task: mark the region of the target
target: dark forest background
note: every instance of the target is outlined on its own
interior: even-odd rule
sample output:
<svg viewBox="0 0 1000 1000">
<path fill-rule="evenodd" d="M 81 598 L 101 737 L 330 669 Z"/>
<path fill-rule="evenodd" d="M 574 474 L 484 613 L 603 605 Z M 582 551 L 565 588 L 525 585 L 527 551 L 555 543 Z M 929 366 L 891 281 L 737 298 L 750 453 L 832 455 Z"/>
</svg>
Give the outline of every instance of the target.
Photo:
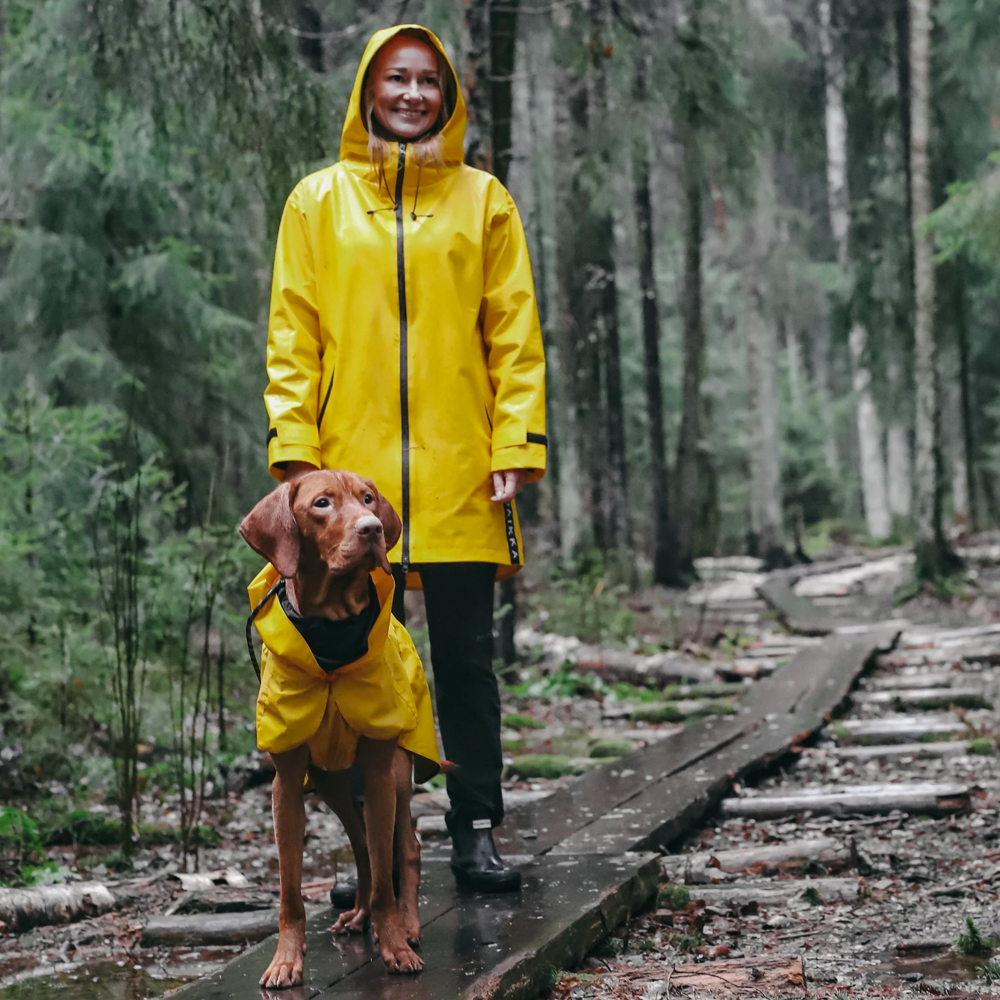
<svg viewBox="0 0 1000 1000">
<path fill-rule="evenodd" d="M 961 534 L 1000 526 L 1000 302 L 1000 5 L 972 0 L 638 0 L 362 0 L 0 0 L 0 574 L 0 773 L 40 773 L 80 789 L 111 780 L 130 803 L 139 784 L 138 745 L 170 747 L 159 765 L 181 789 L 204 790 L 207 759 L 226 762 L 252 747 L 253 680 L 242 643 L 246 585 L 259 562 L 235 534 L 236 522 L 267 489 L 264 349 L 273 237 L 285 198 L 298 177 L 336 159 L 342 116 L 361 52 L 374 29 L 414 20 L 439 33 L 459 69 L 470 109 L 467 161 L 499 174 L 512 191 L 528 232 L 549 362 L 550 475 L 520 502 L 536 563 L 556 586 L 685 587 L 696 579 L 695 558 L 748 553 L 778 567 L 844 543 L 915 545 L 918 575 L 943 586 L 957 565 L 950 546 Z M 181 803 L 181 823 L 195 824 L 198 807 Z M 523 600 L 508 588 L 503 607 Z"/>
</svg>

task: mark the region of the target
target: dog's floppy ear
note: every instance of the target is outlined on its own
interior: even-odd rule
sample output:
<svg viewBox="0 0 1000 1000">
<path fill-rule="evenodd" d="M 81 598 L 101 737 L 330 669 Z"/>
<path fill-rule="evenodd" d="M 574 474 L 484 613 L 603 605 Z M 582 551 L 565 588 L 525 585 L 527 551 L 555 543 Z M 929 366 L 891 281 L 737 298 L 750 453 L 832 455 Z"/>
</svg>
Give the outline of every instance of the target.
<svg viewBox="0 0 1000 1000">
<path fill-rule="evenodd" d="M 249 546 L 271 563 L 283 578 L 292 578 L 296 574 L 300 555 L 301 537 L 291 506 L 293 496 L 292 483 L 286 481 L 261 500 L 256 505 L 240 524 L 240 533 Z"/>
<path fill-rule="evenodd" d="M 402 527 L 400 518 L 392 506 L 373 485 L 376 501 L 376 515 L 382 523 L 386 551 L 390 550 L 398 541 L 401 533 Z"/>
</svg>

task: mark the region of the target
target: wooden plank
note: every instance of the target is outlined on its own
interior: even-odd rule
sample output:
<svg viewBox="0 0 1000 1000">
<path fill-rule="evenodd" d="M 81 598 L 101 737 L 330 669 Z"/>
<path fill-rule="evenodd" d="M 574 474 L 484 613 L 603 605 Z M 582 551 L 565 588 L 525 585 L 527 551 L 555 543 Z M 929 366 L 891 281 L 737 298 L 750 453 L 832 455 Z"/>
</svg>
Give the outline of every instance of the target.
<svg viewBox="0 0 1000 1000">
<path fill-rule="evenodd" d="M 942 742 L 907 743 L 865 746 L 842 746 L 830 751 L 841 759 L 860 760 L 885 759 L 895 759 L 909 757 L 936 758 L 970 753 L 969 742 L 961 739 Z"/>
<path fill-rule="evenodd" d="M 968 676 L 960 671 L 930 671 L 915 673 L 896 674 L 872 678 L 867 685 L 867 690 L 888 690 L 951 687 L 957 681 L 965 681 Z M 889 657 L 880 657 L 880 661 Z"/>
<path fill-rule="evenodd" d="M 848 813 L 886 814 L 896 809 L 913 814 L 944 815 L 968 811 L 970 804 L 970 790 L 967 785 L 952 783 L 883 783 L 867 785 L 845 786 L 816 786 L 797 790 L 789 794 L 778 794 L 726 799 L 720 804 L 723 815 L 770 819 L 794 815 L 807 811 L 817 814 L 841 815 Z"/>
<path fill-rule="evenodd" d="M 883 632 L 849 637 L 831 637 L 823 646 L 801 652 L 793 662 L 769 679 L 752 686 L 741 704 L 741 715 L 717 724 L 717 728 L 731 734 L 738 719 L 745 727 L 707 754 L 659 777 L 646 771 L 639 789 L 627 797 L 612 800 L 601 813 L 551 847 L 554 854 L 615 854 L 623 851 L 666 847 L 724 796 L 734 779 L 786 753 L 789 747 L 818 730 L 833 709 L 846 698 L 855 679 L 874 652 L 891 644 L 895 634 Z M 668 748 L 669 741 L 663 741 L 656 749 Z"/>
<path fill-rule="evenodd" d="M 903 743 L 926 739 L 931 740 L 964 735 L 967 730 L 961 719 L 953 715 L 930 716 L 891 716 L 880 718 L 856 720 L 840 720 L 830 726 L 830 733 L 840 742 L 879 744 L 897 742 Z"/>
<path fill-rule="evenodd" d="M 671 988 L 685 989 L 691 994 L 699 994 L 766 997 L 806 995 L 805 973 L 801 957 L 785 958 L 770 956 L 761 956 L 690 965 L 674 966 L 668 976 Z"/>
<path fill-rule="evenodd" d="M 811 601 L 795 594 L 793 587 L 796 577 L 785 573 L 777 572 L 771 574 L 757 589 L 760 596 L 777 614 L 781 621 L 791 631 L 806 636 L 825 636 L 833 632 L 838 622 Z"/>
<path fill-rule="evenodd" d="M 757 880 L 715 885 L 687 886 L 691 901 L 705 903 L 709 905 L 744 905 L 752 901 L 762 905 L 784 903 L 806 898 L 806 893 L 823 902 L 848 902 L 856 900 L 861 892 L 861 880 L 857 878 L 816 878 L 812 879 L 792 879 L 780 881 Z"/>
<path fill-rule="evenodd" d="M 856 703 L 891 706 L 902 708 L 935 709 L 954 707 L 960 707 L 969 709 L 992 708 L 991 703 L 986 700 L 982 687 L 965 686 L 967 687 L 947 687 L 877 690 L 856 692 L 853 697 Z"/>
</svg>

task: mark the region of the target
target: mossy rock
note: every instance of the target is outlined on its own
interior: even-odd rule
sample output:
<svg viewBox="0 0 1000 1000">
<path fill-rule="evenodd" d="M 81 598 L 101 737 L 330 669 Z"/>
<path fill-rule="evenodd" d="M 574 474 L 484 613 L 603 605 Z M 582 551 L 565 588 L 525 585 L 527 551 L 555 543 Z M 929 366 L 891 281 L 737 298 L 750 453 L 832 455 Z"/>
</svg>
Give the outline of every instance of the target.
<svg viewBox="0 0 1000 1000">
<path fill-rule="evenodd" d="M 514 757 L 511 767 L 511 771 L 522 778 L 528 779 L 535 778 L 553 779 L 576 773 L 577 769 L 568 757 L 559 755 L 534 754 Z"/>
<path fill-rule="evenodd" d="M 504 752 L 515 753 L 521 751 L 525 748 L 527 741 L 520 738 L 501 738 L 501 745 Z"/>
<path fill-rule="evenodd" d="M 685 717 L 676 706 L 669 703 L 661 703 L 640 706 L 631 713 L 631 721 L 662 722 L 681 722 Z"/>
<path fill-rule="evenodd" d="M 657 897 L 657 905 L 662 908 L 668 908 L 674 910 L 684 909 L 690 901 L 690 893 L 687 886 L 667 883 L 660 886 Z"/>
<path fill-rule="evenodd" d="M 541 729 L 545 728 L 545 723 L 530 716 L 522 714 L 509 714 L 504 717 L 502 721 L 504 727 L 517 730 L 530 729 Z"/>
<path fill-rule="evenodd" d="M 604 739 L 596 741 L 590 748 L 589 755 L 592 758 L 615 758 L 627 755 L 632 752 L 633 748 L 631 741 L 625 740 Z"/>
<path fill-rule="evenodd" d="M 991 738 L 981 737 L 970 740 L 968 746 L 969 753 L 983 755 L 989 755 L 993 753 L 995 745 Z"/>
</svg>

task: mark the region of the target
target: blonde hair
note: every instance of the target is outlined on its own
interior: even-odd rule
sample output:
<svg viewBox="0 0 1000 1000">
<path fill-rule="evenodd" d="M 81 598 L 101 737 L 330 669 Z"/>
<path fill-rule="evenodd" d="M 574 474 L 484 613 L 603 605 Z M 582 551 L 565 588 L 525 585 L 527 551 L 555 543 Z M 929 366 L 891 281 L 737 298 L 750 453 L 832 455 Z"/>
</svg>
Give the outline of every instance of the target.
<svg viewBox="0 0 1000 1000">
<path fill-rule="evenodd" d="M 418 168 L 425 166 L 439 167 L 444 165 L 444 145 L 442 131 L 453 111 L 456 101 L 454 75 L 446 59 L 424 31 L 417 29 L 403 29 L 395 37 L 406 37 L 421 41 L 429 47 L 435 56 L 442 95 L 442 106 L 436 122 L 425 136 L 411 143 Z M 392 139 L 388 138 L 384 127 L 374 114 L 374 87 L 371 77 L 371 68 L 374 58 L 366 73 L 362 90 L 362 120 L 368 132 L 368 152 L 372 169 L 378 180 L 379 186 L 385 185 L 387 192 L 386 165 L 390 156 Z"/>
</svg>

